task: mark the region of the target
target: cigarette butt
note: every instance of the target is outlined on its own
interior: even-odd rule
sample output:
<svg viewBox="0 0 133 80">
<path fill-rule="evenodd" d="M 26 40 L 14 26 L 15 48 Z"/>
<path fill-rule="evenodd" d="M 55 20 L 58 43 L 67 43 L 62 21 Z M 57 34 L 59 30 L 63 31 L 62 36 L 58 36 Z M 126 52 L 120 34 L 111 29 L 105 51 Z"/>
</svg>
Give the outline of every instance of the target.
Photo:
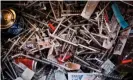
<svg viewBox="0 0 133 80">
<path fill-rule="evenodd" d="M 81 65 L 74 63 L 70 62 L 66 62 L 68 63 L 65 63 L 65 66 L 69 68 L 71 69 L 69 70 L 79 70 L 81 66 Z"/>
</svg>

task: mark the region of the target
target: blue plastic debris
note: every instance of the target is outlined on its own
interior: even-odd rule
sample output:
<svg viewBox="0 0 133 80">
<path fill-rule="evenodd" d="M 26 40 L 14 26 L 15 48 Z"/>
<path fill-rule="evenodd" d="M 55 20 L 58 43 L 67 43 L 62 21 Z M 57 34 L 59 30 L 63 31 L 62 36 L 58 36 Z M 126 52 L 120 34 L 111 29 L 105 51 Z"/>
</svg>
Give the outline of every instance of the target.
<svg viewBox="0 0 133 80">
<path fill-rule="evenodd" d="M 15 35 L 19 34 L 22 30 L 22 29 L 18 23 L 14 24 L 10 29 L 9 27 L 8 33 Z"/>
<path fill-rule="evenodd" d="M 117 4 L 115 3 L 113 3 L 111 7 L 112 7 L 114 14 L 116 18 L 120 25 L 123 29 L 128 27 L 130 25 L 124 20 L 123 16 L 122 16 Z"/>
</svg>

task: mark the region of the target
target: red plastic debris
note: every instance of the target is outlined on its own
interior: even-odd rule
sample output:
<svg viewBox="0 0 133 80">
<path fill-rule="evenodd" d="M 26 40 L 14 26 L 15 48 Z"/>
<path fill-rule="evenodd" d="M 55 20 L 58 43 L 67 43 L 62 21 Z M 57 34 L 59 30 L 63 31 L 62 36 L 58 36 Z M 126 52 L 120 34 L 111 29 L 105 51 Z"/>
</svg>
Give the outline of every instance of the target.
<svg viewBox="0 0 133 80">
<path fill-rule="evenodd" d="M 17 64 L 20 62 L 22 63 L 30 69 L 32 70 L 33 63 L 34 61 L 30 59 L 26 58 L 16 58 L 15 61 Z"/>
<path fill-rule="evenodd" d="M 109 18 L 107 13 L 105 11 L 104 17 L 107 23 L 109 23 Z"/>
<path fill-rule="evenodd" d="M 62 61 L 63 57 L 63 56 L 58 57 L 57 59 L 59 62 L 60 63 L 64 63 L 62 62 L 66 61 L 71 58 L 71 55 L 66 55 L 66 58 L 65 56 L 64 61 Z"/>
<path fill-rule="evenodd" d="M 52 31 L 54 31 L 56 28 L 52 25 L 54 24 L 48 23 L 49 26 Z"/>
<path fill-rule="evenodd" d="M 126 59 L 128 60 L 124 60 L 123 59 L 122 64 L 126 64 L 132 62 L 133 62 L 133 60 L 131 59 Z"/>
</svg>

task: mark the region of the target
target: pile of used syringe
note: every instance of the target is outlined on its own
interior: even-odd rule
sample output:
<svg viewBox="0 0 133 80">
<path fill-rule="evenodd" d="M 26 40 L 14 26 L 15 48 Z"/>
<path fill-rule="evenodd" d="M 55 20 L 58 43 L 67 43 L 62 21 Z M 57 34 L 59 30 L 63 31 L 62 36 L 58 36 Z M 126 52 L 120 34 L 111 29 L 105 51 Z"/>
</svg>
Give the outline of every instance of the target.
<svg viewBox="0 0 133 80">
<path fill-rule="evenodd" d="M 133 78 L 133 2 L 121 1 L 76 1 L 36 1 L 2 1 L 1 4 L 1 65 L 1 69 L 0 67 L 1 75 L 1 79 L 4 80 L 132 80 Z"/>
</svg>

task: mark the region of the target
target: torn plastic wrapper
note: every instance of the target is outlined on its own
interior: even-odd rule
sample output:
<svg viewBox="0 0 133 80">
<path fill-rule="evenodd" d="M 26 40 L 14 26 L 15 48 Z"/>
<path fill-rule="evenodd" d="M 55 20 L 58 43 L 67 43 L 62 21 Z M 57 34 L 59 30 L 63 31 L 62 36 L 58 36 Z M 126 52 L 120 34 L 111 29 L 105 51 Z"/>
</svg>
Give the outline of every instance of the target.
<svg viewBox="0 0 133 80">
<path fill-rule="evenodd" d="M 121 55 L 124 47 L 126 43 L 128 37 L 131 30 L 131 28 L 128 29 L 120 33 L 120 37 L 119 37 L 117 45 L 115 47 L 114 53 L 112 54 Z"/>
<path fill-rule="evenodd" d="M 103 80 L 101 78 L 97 78 L 94 74 L 96 73 L 68 73 L 68 80 Z"/>
<path fill-rule="evenodd" d="M 108 58 L 102 65 L 101 67 L 106 71 L 103 73 L 107 74 L 111 73 L 113 70 L 115 66 Z"/>
</svg>

